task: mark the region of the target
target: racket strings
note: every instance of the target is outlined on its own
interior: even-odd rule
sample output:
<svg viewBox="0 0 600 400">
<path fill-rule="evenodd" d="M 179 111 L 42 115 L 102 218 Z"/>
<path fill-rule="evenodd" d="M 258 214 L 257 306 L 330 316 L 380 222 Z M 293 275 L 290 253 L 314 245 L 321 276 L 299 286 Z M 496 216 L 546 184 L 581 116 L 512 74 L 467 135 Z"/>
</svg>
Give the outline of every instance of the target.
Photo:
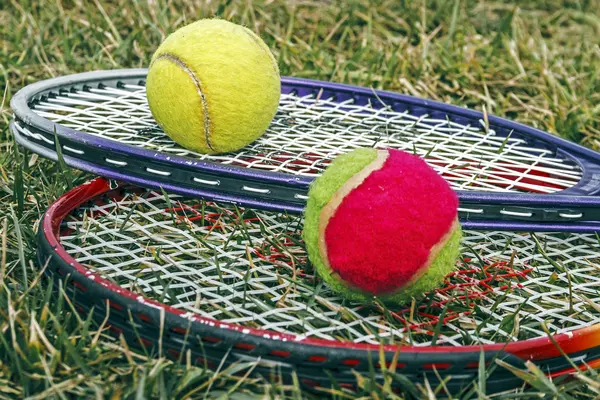
<svg viewBox="0 0 600 400">
<path fill-rule="evenodd" d="M 396 148 L 414 152 L 422 156 L 458 190 L 519 191 L 539 193 L 551 193 L 571 187 L 581 179 L 581 172 L 578 166 L 549 149 L 532 146 L 516 134 L 503 136 L 486 127 L 483 121 L 475 125 L 463 125 L 449 120 L 432 118 L 426 115 L 417 116 L 377 104 L 359 105 L 350 100 L 341 102 L 313 96 L 282 95 L 279 110 L 267 132 L 260 139 L 238 152 L 221 155 L 204 155 L 185 150 L 176 144 L 158 128 L 148 108 L 144 86 L 124 84 L 117 87 L 105 86 L 55 93 L 34 103 L 33 110 L 41 116 L 76 130 L 115 140 L 123 143 L 171 154 L 248 168 L 306 176 L 318 176 L 336 156 L 359 147 Z"/>
<path fill-rule="evenodd" d="M 545 336 L 544 325 L 553 333 L 567 332 L 600 322 L 600 250 L 600 245 L 595 235 L 557 234 L 521 234 L 510 232 L 466 232 L 458 271 L 448 276 L 444 287 L 408 305 L 390 308 L 382 304 L 367 306 L 345 302 L 314 277 L 301 241 L 301 218 L 282 214 L 244 210 L 172 196 L 168 199 L 156 192 L 126 194 L 73 212 L 65 221 L 61 233 L 61 243 L 72 256 L 98 274 L 134 292 L 196 314 L 246 326 L 319 338 L 374 343 L 386 342 L 420 345 L 441 344 L 459 346 L 465 344 L 507 342 Z"/>
</svg>

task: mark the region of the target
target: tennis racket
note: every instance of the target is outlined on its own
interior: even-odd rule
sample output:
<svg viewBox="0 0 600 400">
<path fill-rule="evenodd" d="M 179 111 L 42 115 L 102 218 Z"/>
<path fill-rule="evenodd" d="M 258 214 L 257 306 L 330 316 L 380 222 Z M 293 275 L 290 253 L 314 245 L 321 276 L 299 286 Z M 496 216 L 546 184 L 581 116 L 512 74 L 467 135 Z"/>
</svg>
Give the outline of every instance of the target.
<svg viewBox="0 0 600 400">
<path fill-rule="evenodd" d="M 63 282 L 78 308 L 140 348 L 214 368 L 250 362 L 255 373 L 278 376 L 289 382 L 294 374 L 304 387 L 341 387 L 351 389 L 356 385 L 355 372 L 381 380 L 386 373 L 436 385 L 442 379 L 449 390 L 456 392 L 476 381 L 481 361 L 489 373 L 487 386 L 490 391 L 506 390 L 524 383 L 501 363 L 523 369 L 525 360 L 531 360 L 547 375 L 556 379 L 584 368 L 600 366 L 600 242 L 596 234 L 465 230 L 458 270 L 447 277 L 443 287 L 410 304 L 390 308 L 376 302 L 370 305 L 345 302 L 314 277 L 301 241 L 302 216 L 285 213 L 237 207 L 230 204 L 180 197 L 99 178 L 66 193 L 50 207 L 39 224 L 38 260 L 59 285 Z M 403 391 L 401 379 L 393 379 L 394 390 Z"/>
<path fill-rule="evenodd" d="M 146 69 L 132 69 L 84 73 L 38 82 L 19 91 L 10 102 L 15 115 L 11 130 L 21 145 L 52 160 L 59 157 L 58 150 L 68 165 L 99 175 L 155 189 L 161 187 L 170 192 L 275 211 L 302 212 L 310 183 L 338 155 L 358 147 L 398 148 L 419 154 L 451 183 L 460 198 L 459 216 L 465 228 L 593 232 L 600 228 L 600 197 L 591 197 L 600 194 L 600 154 L 530 127 L 463 108 L 402 95 L 345 85 L 290 78 L 283 78 L 279 111 L 265 135 L 239 152 L 214 156 L 198 154 L 181 148 L 159 129 L 148 108 L 145 91 Z"/>
</svg>

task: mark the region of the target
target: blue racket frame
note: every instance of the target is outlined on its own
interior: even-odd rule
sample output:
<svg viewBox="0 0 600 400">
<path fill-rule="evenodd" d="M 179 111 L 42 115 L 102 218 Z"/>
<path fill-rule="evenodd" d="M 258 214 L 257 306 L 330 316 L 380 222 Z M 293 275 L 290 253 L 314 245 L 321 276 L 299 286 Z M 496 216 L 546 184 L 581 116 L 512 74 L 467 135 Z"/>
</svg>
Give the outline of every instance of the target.
<svg viewBox="0 0 600 400">
<path fill-rule="evenodd" d="M 20 90 L 10 101 L 15 117 L 9 126 L 18 143 L 28 149 L 45 157 L 58 160 L 56 139 L 62 148 L 79 149 L 76 156 L 63 151 L 63 159 L 69 166 L 109 178 L 151 188 L 159 188 L 188 196 L 224 201 L 250 207 L 294 213 L 302 213 L 309 186 L 314 178 L 226 165 L 158 152 L 77 131 L 44 118 L 35 113 L 30 106 L 35 101 L 59 92 L 109 85 L 119 86 L 126 82 L 144 85 L 147 69 L 127 69 L 123 70 L 97 71 L 65 76 L 35 83 Z M 489 192 L 457 191 L 462 208 L 477 207 L 482 213 L 461 212 L 460 216 L 463 227 L 470 229 L 483 229 L 588 232 L 600 232 L 600 153 L 526 125 L 457 106 L 395 93 L 341 84 L 287 77 L 282 77 L 282 94 L 294 93 L 299 96 L 316 95 L 338 101 L 352 100 L 359 105 L 379 102 L 398 112 L 406 112 L 418 116 L 422 115 L 468 125 L 487 118 L 490 127 L 500 136 L 520 137 L 536 147 L 548 149 L 556 154 L 577 164 L 582 170 L 581 180 L 575 185 L 556 194 L 503 193 Z M 126 160 L 127 167 L 120 167 L 105 161 L 107 153 L 112 160 Z M 37 140 L 23 134 L 24 128 L 42 138 Z M 585 218 L 572 218 L 579 213 Z M 531 217 L 522 217 L 529 212 Z"/>
</svg>

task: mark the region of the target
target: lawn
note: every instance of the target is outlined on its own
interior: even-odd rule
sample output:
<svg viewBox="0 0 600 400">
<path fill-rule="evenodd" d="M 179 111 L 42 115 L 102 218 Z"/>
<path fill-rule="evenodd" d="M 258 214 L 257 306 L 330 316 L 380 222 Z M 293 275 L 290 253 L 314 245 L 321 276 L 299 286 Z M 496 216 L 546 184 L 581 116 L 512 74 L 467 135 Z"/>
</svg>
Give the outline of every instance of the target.
<svg viewBox="0 0 600 400">
<path fill-rule="evenodd" d="M 352 0 L 184 1 L 143 0 L 87 1 L 32 1 L 0 0 L 0 134 L 1 140 L 0 173 L 0 398 L 212 398 L 321 397 L 327 393 L 337 398 L 368 397 L 398 397 L 385 386 L 376 386 L 357 376 L 361 392 L 357 394 L 335 386 L 319 394 L 302 393 L 297 385 L 285 386 L 259 378 L 233 375 L 227 370 L 212 371 L 138 353 L 74 311 L 67 299 L 53 294 L 35 262 L 35 235 L 38 220 L 50 203 L 71 186 L 92 178 L 85 173 L 70 171 L 74 181 L 65 179 L 60 166 L 17 148 L 8 129 L 11 96 L 22 87 L 42 79 L 91 70 L 146 67 L 155 48 L 170 32 L 196 19 L 215 16 L 245 25 L 261 36 L 272 49 L 283 75 L 335 81 L 405 93 L 481 110 L 529 124 L 600 151 L 600 0 L 565 1 L 535 0 L 514 2 L 461 0 L 384 0 L 380 1 Z M 486 395 L 492 398 L 599 398 L 600 384 L 596 372 L 579 373 L 568 381 L 554 382 L 536 374 L 534 367 L 521 375 L 528 384 L 518 391 Z M 414 382 L 413 394 L 428 398 L 445 397 L 444 387 L 432 387 L 426 382 Z M 481 380 L 475 382 L 461 397 L 486 397 Z"/>
</svg>

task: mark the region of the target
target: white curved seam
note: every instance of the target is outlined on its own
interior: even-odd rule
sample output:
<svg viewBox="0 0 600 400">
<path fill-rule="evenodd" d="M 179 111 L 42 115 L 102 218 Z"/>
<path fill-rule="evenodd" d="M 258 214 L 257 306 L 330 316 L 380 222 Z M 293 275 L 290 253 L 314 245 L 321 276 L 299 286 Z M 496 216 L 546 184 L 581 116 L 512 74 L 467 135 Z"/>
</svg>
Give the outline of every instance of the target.
<svg viewBox="0 0 600 400">
<path fill-rule="evenodd" d="M 192 70 L 188 66 L 185 62 L 175 55 L 171 53 L 163 53 L 158 56 L 153 62 L 153 63 L 161 59 L 165 59 L 172 62 L 181 69 L 189 75 L 193 82 L 196 87 L 198 93 L 202 104 L 204 121 L 204 132 L 206 143 L 209 148 L 214 151 L 215 150 L 212 146 L 210 139 L 210 124 L 211 126 L 210 117 L 208 111 L 208 103 L 202 89 L 202 85 L 200 80 Z"/>
</svg>

